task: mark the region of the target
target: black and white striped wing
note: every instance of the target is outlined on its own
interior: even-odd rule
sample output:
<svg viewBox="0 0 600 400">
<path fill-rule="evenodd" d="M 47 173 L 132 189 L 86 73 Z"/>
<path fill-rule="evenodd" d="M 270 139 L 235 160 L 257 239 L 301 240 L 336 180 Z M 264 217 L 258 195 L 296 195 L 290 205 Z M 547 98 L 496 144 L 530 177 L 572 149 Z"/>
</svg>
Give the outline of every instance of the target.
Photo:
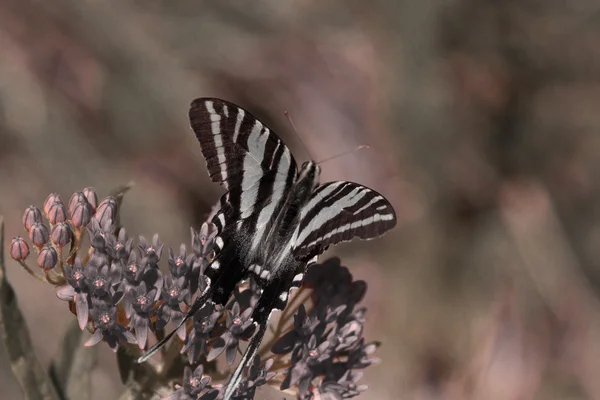
<svg viewBox="0 0 600 400">
<path fill-rule="evenodd" d="M 326 250 L 328 246 L 357 237 L 364 239 L 371 239 L 381 235 L 395 226 L 396 220 L 394 209 L 384 197 L 375 191 L 364 186 L 351 182 L 337 181 L 324 184 L 318 188 L 311 199 L 301 212 L 300 223 L 295 233 L 293 251 L 296 259 L 308 259 L 320 254 Z"/>
<path fill-rule="evenodd" d="M 201 98 L 193 101 L 189 113 L 191 126 L 197 137 L 207 164 L 209 174 L 212 180 L 223 185 L 228 191 L 222 203 L 227 223 L 248 218 L 260 209 L 266 209 L 261 218 L 268 220 L 283 195 L 292 185 L 297 173 L 296 163 L 289 149 L 272 131 L 246 110 L 224 100 L 209 98 Z"/>
</svg>

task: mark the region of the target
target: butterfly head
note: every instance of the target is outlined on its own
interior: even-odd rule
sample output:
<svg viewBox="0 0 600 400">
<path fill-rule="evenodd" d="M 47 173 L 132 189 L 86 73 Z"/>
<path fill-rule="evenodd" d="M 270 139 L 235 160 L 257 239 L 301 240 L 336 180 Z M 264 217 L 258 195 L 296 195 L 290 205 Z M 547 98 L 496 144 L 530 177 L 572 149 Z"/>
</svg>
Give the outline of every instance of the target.
<svg viewBox="0 0 600 400">
<path fill-rule="evenodd" d="M 303 163 L 298 176 L 297 182 L 303 187 L 307 188 L 311 192 L 313 192 L 319 184 L 319 179 L 321 170 L 317 163 L 311 161 L 307 161 Z"/>
</svg>

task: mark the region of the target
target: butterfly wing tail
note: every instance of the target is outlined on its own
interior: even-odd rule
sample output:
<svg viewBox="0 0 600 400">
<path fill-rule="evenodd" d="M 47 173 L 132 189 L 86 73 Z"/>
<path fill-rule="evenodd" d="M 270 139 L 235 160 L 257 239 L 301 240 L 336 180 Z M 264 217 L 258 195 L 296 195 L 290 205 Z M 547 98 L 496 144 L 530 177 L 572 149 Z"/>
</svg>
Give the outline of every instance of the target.
<svg viewBox="0 0 600 400">
<path fill-rule="evenodd" d="M 146 361 L 156 354 L 171 338 L 176 332 L 179 327 L 179 326 L 171 332 L 165 337 L 157 343 L 150 348 L 144 355 L 138 358 L 137 363 L 142 363 Z M 185 318 L 182 322 L 183 323 L 185 322 Z"/>
<path fill-rule="evenodd" d="M 257 353 L 267 328 L 267 324 L 263 323 L 259 325 L 259 329 L 252 338 L 249 345 L 245 351 L 240 362 L 231 376 L 227 384 L 223 400 L 230 400 L 241 382 L 243 377 L 243 373 L 246 368 L 250 366 L 254 358 Z"/>
</svg>

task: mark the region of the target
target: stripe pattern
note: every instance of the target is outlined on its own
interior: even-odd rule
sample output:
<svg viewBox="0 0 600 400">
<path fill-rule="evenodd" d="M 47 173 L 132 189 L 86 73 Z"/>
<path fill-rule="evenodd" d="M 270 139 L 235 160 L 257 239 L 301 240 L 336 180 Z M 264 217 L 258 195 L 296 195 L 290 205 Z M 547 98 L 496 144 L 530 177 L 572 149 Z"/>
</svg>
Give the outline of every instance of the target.
<svg viewBox="0 0 600 400">
<path fill-rule="evenodd" d="M 225 391 L 224 399 L 229 400 L 234 394 L 246 367 L 250 364 L 261 342 L 272 311 L 286 308 L 291 287 L 300 287 L 307 266 L 317 261 L 317 257 L 331 245 L 357 237 L 367 240 L 379 236 L 394 226 L 397 221 L 393 208 L 383 196 L 369 188 L 352 182 L 333 182 L 318 186 L 320 170 L 315 162 L 305 162 L 299 170 L 290 150 L 277 135 L 247 111 L 221 99 L 204 98 L 193 101 L 189 112 L 191 126 L 199 141 L 211 179 L 223 186 L 227 191 L 220 199 L 221 207 L 212 220 L 218 230 L 215 239 L 215 258 L 205 271 L 210 283 L 208 289 L 197 298 L 181 324 L 202 308 L 207 299 L 223 305 L 228 301 L 238 282 L 252 275 L 259 287 L 260 296 L 251 316 L 258 328 Z M 156 345 L 140 360 L 144 360 L 153 354 L 172 336 L 172 332 Z"/>
<path fill-rule="evenodd" d="M 295 233 L 293 249 L 294 255 L 298 258 L 313 257 L 325 251 L 328 246 L 357 237 L 364 239 L 371 239 L 379 236 L 396 225 L 396 217 L 393 208 L 383 196 L 373 190 L 361 185 L 351 182 L 338 181 L 322 185 L 315 192 L 312 199 L 302 210 L 300 223 Z"/>
<path fill-rule="evenodd" d="M 228 192 L 221 201 L 222 208 L 226 209 L 225 215 L 227 222 L 247 219 L 253 216 L 258 229 L 265 226 L 284 194 L 292 185 L 297 173 L 296 163 L 289 149 L 270 129 L 246 111 L 230 103 L 217 99 L 196 99 L 191 105 L 189 113 L 191 126 L 197 137 L 207 164 L 208 171 L 212 180 L 223 185 Z"/>
</svg>

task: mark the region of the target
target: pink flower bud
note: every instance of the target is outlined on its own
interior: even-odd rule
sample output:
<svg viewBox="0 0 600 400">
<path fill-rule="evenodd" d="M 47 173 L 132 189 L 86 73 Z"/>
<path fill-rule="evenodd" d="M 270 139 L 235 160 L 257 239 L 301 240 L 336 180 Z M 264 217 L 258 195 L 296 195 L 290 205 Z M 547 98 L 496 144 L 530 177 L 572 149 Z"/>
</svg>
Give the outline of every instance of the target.
<svg viewBox="0 0 600 400">
<path fill-rule="evenodd" d="M 27 231 L 29 231 L 34 223 L 42 223 L 42 216 L 41 212 L 37 207 L 33 206 L 29 206 L 25 211 L 23 215 L 22 221 L 24 226 Z"/>
<path fill-rule="evenodd" d="M 67 221 L 67 212 L 66 208 L 62 202 L 54 202 L 50 207 L 47 214 L 49 221 L 52 225 L 63 222 Z"/>
<path fill-rule="evenodd" d="M 64 247 L 71 241 L 72 235 L 71 229 L 67 223 L 61 222 L 52 227 L 50 236 L 53 243 L 60 248 Z"/>
<path fill-rule="evenodd" d="M 94 212 L 95 212 L 97 208 L 98 204 L 98 198 L 94 188 L 90 187 L 88 187 L 83 190 L 83 193 L 91 207 L 93 213 Z"/>
<path fill-rule="evenodd" d="M 81 228 L 87 226 L 91 219 L 92 215 L 90 204 L 85 200 L 80 202 L 73 207 L 72 212 L 71 220 L 73 224 L 76 228 Z"/>
<path fill-rule="evenodd" d="M 83 202 L 87 202 L 87 200 L 83 192 L 75 192 L 71 197 L 68 204 L 68 210 L 70 215 L 73 215 L 74 208 L 76 207 L 78 203 Z"/>
<path fill-rule="evenodd" d="M 33 244 L 39 248 L 45 245 L 49 238 L 49 234 L 48 229 L 43 223 L 34 223 L 31 227 L 29 231 L 29 237 Z"/>
<path fill-rule="evenodd" d="M 37 257 L 37 262 L 39 267 L 46 271 L 53 269 L 56 265 L 58 260 L 58 256 L 56 250 L 52 247 L 48 246 L 43 248 L 40 252 Z"/>
<path fill-rule="evenodd" d="M 13 259 L 17 261 L 21 261 L 25 260 L 28 256 L 30 252 L 28 243 L 21 237 L 14 237 L 11 242 L 9 251 L 10 255 Z"/>
<path fill-rule="evenodd" d="M 117 200 L 113 197 L 106 197 L 100 204 L 97 209 L 94 217 L 97 219 L 101 226 L 105 226 L 106 221 L 111 220 L 114 224 L 116 219 L 117 211 Z"/>
<path fill-rule="evenodd" d="M 60 197 L 57 193 L 51 193 L 47 198 L 44 203 L 43 208 L 44 214 L 48 215 L 51 206 L 56 202 L 62 202 L 62 201 Z"/>
</svg>

